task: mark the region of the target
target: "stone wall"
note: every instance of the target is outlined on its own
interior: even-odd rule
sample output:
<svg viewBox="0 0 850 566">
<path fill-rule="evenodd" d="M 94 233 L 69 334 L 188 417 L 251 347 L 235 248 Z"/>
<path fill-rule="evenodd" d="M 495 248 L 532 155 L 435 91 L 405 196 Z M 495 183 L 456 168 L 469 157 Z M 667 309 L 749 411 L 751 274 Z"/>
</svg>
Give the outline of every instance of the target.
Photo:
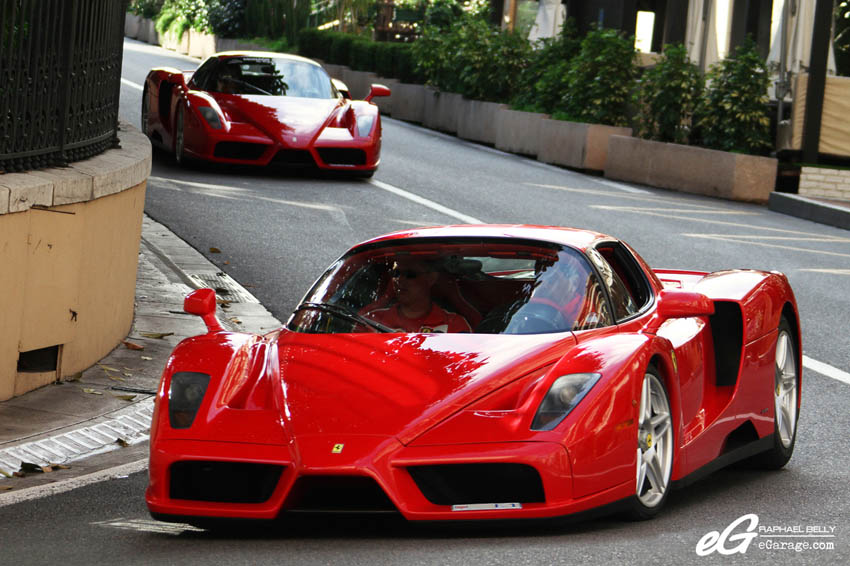
<svg viewBox="0 0 850 566">
<path fill-rule="evenodd" d="M 850 200 L 850 170 L 843 170 L 818 167 L 804 166 L 801 171 L 800 182 L 798 191 L 799 195 L 844 200 Z"/>
</svg>

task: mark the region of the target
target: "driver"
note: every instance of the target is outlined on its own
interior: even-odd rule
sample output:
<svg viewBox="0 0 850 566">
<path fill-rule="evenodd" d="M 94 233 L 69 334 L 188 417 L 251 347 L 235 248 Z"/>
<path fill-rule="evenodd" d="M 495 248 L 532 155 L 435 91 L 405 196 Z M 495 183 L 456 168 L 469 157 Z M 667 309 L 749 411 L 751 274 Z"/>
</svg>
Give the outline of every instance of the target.
<svg viewBox="0 0 850 566">
<path fill-rule="evenodd" d="M 238 66 L 228 65 L 223 67 L 216 78 L 215 89 L 218 92 L 228 94 L 239 94 L 239 90 L 237 86 L 238 74 L 239 69 Z"/>
<path fill-rule="evenodd" d="M 364 316 L 400 332 L 444 333 L 471 332 L 471 328 L 467 320 L 461 315 L 445 310 L 432 301 L 431 290 L 440 275 L 424 262 L 414 258 L 404 257 L 395 261 L 391 272 L 393 289 L 396 301 L 389 306 L 367 307 L 361 312 Z"/>
</svg>

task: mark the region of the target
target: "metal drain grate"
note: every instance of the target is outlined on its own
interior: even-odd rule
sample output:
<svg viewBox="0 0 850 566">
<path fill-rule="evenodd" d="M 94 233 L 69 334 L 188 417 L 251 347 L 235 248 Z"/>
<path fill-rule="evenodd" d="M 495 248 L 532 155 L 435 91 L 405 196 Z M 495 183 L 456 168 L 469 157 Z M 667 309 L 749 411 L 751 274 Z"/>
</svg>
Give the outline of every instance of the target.
<svg viewBox="0 0 850 566">
<path fill-rule="evenodd" d="M 215 290 L 218 298 L 235 303 L 260 303 L 257 299 L 243 287 L 226 273 L 220 272 L 215 273 L 209 272 L 210 273 L 189 274 L 189 278 L 195 283 L 198 288 L 211 288 Z"/>
</svg>

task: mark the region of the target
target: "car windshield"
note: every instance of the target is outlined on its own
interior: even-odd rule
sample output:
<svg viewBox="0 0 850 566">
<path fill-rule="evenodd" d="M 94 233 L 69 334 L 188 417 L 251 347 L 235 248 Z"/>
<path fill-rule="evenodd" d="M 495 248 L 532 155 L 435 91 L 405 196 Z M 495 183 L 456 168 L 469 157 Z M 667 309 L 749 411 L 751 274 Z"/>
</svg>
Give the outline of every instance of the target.
<svg viewBox="0 0 850 566">
<path fill-rule="evenodd" d="M 492 334 L 535 334 L 587 329 L 612 324 L 609 306 L 599 281 L 585 256 L 577 250 L 544 242 L 498 239 L 431 239 L 395 241 L 356 248 L 334 263 L 316 283 L 289 319 L 288 328 L 298 332 L 313 333 L 406 332 L 468 332 Z"/>
<path fill-rule="evenodd" d="M 330 78 L 321 67 L 305 61 L 282 58 L 260 57 L 223 57 L 206 82 L 206 90 L 230 94 L 280 96 L 329 99 L 336 97 Z"/>
</svg>

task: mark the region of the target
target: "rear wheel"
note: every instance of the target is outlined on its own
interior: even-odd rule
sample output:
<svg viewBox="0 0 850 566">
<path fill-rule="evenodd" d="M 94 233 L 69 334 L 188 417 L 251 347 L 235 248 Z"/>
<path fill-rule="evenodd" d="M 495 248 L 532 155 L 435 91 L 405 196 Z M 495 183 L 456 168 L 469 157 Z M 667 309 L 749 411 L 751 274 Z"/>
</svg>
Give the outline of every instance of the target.
<svg viewBox="0 0 850 566">
<path fill-rule="evenodd" d="M 174 155 L 175 161 L 179 164 L 183 164 L 185 161 L 185 149 L 184 126 L 184 110 L 182 106 L 178 106 L 175 118 L 174 135 Z"/>
<path fill-rule="evenodd" d="M 775 373 L 773 393 L 775 414 L 774 419 L 774 443 L 772 449 L 755 457 L 757 466 L 769 469 L 780 469 L 790 460 L 796 441 L 797 424 L 799 413 L 799 376 L 798 359 L 794 337 L 791 326 L 783 316 L 779 326 L 775 356 Z"/>
<path fill-rule="evenodd" d="M 629 517 L 636 520 L 644 520 L 654 517 L 661 509 L 669 494 L 673 460 L 674 443 L 673 424 L 668 396 L 661 377 L 653 366 L 648 366 L 642 384 L 639 409 L 636 460 L 636 474 L 635 495 L 631 501 Z"/>
</svg>

